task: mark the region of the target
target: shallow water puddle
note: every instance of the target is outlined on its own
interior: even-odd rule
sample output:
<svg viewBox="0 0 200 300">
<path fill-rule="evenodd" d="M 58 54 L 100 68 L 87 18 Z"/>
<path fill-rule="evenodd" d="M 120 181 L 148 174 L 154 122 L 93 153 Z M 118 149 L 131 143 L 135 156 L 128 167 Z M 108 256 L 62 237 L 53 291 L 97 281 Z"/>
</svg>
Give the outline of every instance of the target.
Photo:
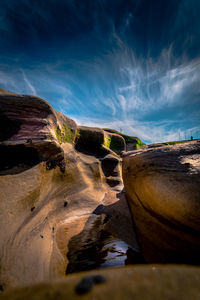
<svg viewBox="0 0 200 300">
<path fill-rule="evenodd" d="M 98 269 L 102 268 L 123 266 L 129 264 L 137 264 L 146 263 L 141 253 L 132 248 L 127 244 L 125 242 L 114 237 L 104 230 L 102 230 L 99 235 L 98 240 L 88 238 L 85 242 L 81 244 L 79 249 L 75 249 L 72 244 L 70 248 L 69 246 L 69 251 L 67 255 L 69 262 L 66 272 L 66 274 L 88 270 L 94 269 Z"/>
</svg>

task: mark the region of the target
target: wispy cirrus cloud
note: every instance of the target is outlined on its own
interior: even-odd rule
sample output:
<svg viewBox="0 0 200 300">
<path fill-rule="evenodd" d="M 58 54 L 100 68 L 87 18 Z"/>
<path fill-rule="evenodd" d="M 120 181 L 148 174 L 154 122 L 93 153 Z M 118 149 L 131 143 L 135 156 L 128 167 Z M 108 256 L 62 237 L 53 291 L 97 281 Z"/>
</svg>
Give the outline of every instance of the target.
<svg viewBox="0 0 200 300">
<path fill-rule="evenodd" d="M 37 95 L 36 89 L 35 88 L 31 82 L 26 75 L 23 69 L 20 69 L 20 70 L 22 73 L 24 81 L 31 93 L 31 94 L 36 95 Z"/>
<path fill-rule="evenodd" d="M 198 132 L 198 113 L 199 108 L 193 107 L 196 100 L 196 95 L 200 95 L 199 77 L 200 63 L 198 59 L 190 61 L 185 60 L 178 63 L 175 60 L 171 66 L 168 60 L 172 60 L 169 54 L 171 49 L 164 51 L 155 63 L 150 58 L 144 62 L 137 59 L 133 51 L 129 49 L 125 50 L 126 44 L 123 49 L 120 48 L 113 53 L 100 57 L 90 62 L 76 62 L 79 67 L 79 71 L 82 75 L 78 78 L 76 74 L 66 74 L 59 71 L 65 66 L 65 62 L 60 61 L 53 66 L 47 65 L 42 66 L 43 71 L 31 70 L 20 70 L 24 84 L 15 73 L 12 78 L 12 73 L 5 72 L 2 81 L 3 87 L 6 83 L 13 88 L 18 86 L 18 90 L 24 86 L 24 91 L 27 93 L 37 94 L 46 99 L 57 109 L 69 116 L 76 119 L 79 123 L 92 126 L 109 127 L 121 130 L 126 133 L 137 136 L 148 142 L 154 142 L 174 140 L 185 137 L 186 128 L 185 121 L 187 119 L 187 137 L 192 131 Z M 159 114 L 164 110 L 165 114 L 160 120 Z M 173 118 L 171 115 L 171 109 L 173 109 Z M 190 103 L 189 108 L 184 107 Z M 157 120 L 153 121 L 156 116 Z"/>
<path fill-rule="evenodd" d="M 0 85 L 17 93 L 34 94 L 44 98 L 49 101 L 54 108 L 73 118 L 94 126 L 120 128 L 126 133 L 138 136 L 149 142 L 164 141 L 171 139 L 176 139 L 186 131 L 194 130 L 199 127 L 200 104 L 200 58 L 199 53 L 200 13 L 200 4 L 195 0 L 170 0 L 166 1 L 154 0 L 109 1 L 99 0 L 76 1 L 70 0 L 54 1 L 8 0 L 2 3 L 0 14 L 0 32 L 1 36 L 0 59 Z"/>
</svg>

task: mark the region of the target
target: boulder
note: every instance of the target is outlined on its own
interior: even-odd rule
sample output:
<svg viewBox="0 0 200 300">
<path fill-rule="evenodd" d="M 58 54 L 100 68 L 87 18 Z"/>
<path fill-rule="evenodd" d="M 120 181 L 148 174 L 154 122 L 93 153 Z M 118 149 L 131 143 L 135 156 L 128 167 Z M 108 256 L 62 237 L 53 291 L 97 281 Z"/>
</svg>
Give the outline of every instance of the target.
<svg viewBox="0 0 200 300">
<path fill-rule="evenodd" d="M 138 236 L 144 255 L 148 262 L 159 263 L 179 263 L 200 264 L 199 254 L 200 248 L 200 141 L 183 144 L 178 144 L 170 146 L 165 146 L 139 151 L 125 153 L 123 157 L 123 180 L 127 198 L 129 202 L 135 223 Z"/>
</svg>

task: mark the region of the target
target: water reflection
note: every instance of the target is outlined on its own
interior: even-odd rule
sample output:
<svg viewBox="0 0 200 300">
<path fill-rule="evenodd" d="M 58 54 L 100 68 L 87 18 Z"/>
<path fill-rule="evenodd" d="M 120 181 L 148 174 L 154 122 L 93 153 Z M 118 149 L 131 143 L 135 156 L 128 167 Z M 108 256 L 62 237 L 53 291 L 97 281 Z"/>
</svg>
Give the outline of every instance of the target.
<svg viewBox="0 0 200 300">
<path fill-rule="evenodd" d="M 66 272 L 66 274 L 94 269 L 122 266 L 129 264 L 140 264 L 145 263 L 144 256 L 143 258 L 142 254 L 131 247 L 123 241 L 118 239 L 114 237 L 104 230 L 101 230 L 96 240 L 88 238 L 83 244 L 80 244 L 80 240 L 74 241 L 76 245 L 76 249 L 78 242 L 80 247 L 76 250 L 72 244 L 70 248 L 69 246 L 69 251 L 67 255 L 69 262 Z"/>
</svg>

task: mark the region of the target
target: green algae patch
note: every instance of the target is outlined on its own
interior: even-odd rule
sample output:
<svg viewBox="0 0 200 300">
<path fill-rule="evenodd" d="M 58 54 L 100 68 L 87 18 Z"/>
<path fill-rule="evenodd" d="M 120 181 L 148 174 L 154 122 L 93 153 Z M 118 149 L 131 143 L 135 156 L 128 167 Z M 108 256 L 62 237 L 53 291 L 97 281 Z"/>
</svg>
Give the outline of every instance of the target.
<svg viewBox="0 0 200 300">
<path fill-rule="evenodd" d="M 111 136 L 109 136 L 105 134 L 104 139 L 104 146 L 107 146 L 105 147 L 110 148 L 111 142 Z"/>
<path fill-rule="evenodd" d="M 123 137 L 126 143 L 134 143 L 136 144 L 136 148 L 139 148 L 145 145 L 145 143 L 144 143 L 137 137 L 129 136 L 122 133 L 116 130 L 107 128 L 103 128 L 104 131 L 117 134 Z"/>
<path fill-rule="evenodd" d="M 195 141 L 196 140 L 182 140 L 184 141 L 179 141 L 167 142 L 167 145 L 172 145 L 184 143 L 187 143 Z"/>
<path fill-rule="evenodd" d="M 60 144 L 65 143 L 73 143 L 75 138 L 75 131 L 72 129 L 68 127 L 63 123 L 62 128 L 58 127 L 60 126 L 58 124 L 55 130 L 55 134 L 57 139 Z"/>
<path fill-rule="evenodd" d="M 124 150 L 124 145 L 120 137 L 116 135 L 112 135 L 106 134 L 104 136 L 104 146 L 114 151 L 117 151 Z"/>
</svg>

